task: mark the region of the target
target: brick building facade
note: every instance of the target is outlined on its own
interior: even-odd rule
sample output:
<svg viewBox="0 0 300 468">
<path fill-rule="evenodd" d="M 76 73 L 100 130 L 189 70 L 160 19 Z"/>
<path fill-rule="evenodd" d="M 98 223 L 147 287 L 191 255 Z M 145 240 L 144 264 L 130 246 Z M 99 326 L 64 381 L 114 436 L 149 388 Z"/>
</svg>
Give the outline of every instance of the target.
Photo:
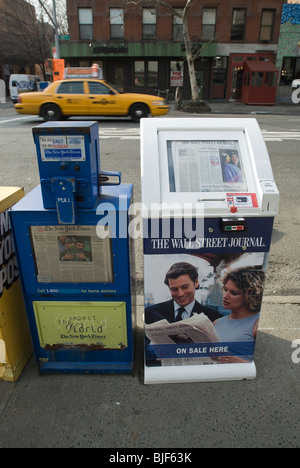
<svg viewBox="0 0 300 468">
<path fill-rule="evenodd" d="M 166 90 L 176 84 L 172 79 L 172 72 L 179 71 L 183 77 L 183 97 L 187 99 L 190 95 L 189 83 L 182 29 L 182 20 L 170 8 L 160 5 L 158 1 L 143 1 L 131 2 L 124 0 L 67 0 L 67 13 L 69 25 L 70 40 L 61 42 L 61 58 L 65 58 L 66 66 L 90 66 L 97 62 L 103 69 L 105 78 L 125 91 L 155 93 L 157 89 Z M 240 99 L 243 68 L 245 60 L 271 61 L 275 63 L 279 36 L 283 0 L 256 0 L 235 2 L 220 0 L 193 1 L 188 17 L 190 38 L 192 43 L 193 52 L 198 55 L 195 65 L 200 93 L 205 100 L 224 99 Z M 185 6 L 185 0 L 172 0 L 168 3 L 180 14 Z"/>
</svg>

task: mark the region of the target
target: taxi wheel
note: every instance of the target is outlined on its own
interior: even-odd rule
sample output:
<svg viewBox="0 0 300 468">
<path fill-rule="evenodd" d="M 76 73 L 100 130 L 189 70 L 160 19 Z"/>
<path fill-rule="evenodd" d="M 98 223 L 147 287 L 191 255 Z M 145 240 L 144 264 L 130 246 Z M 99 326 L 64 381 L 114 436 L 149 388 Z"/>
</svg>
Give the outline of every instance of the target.
<svg viewBox="0 0 300 468">
<path fill-rule="evenodd" d="M 41 113 L 41 117 L 46 121 L 56 121 L 61 120 L 62 115 L 60 110 L 59 107 L 54 104 L 47 104 L 42 108 Z"/>
<path fill-rule="evenodd" d="M 146 105 L 141 103 L 137 103 L 132 106 L 130 110 L 130 115 L 131 119 L 135 122 L 139 122 L 141 118 L 143 118 L 148 117 L 149 111 Z"/>
</svg>

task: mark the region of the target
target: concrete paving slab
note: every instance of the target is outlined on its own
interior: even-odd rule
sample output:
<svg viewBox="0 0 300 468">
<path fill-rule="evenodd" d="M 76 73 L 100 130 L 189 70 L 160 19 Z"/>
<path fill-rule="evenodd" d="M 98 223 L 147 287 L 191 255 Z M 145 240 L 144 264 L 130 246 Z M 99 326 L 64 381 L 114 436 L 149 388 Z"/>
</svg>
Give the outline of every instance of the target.
<svg viewBox="0 0 300 468">
<path fill-rule="evenodd" d="M 300 392 L 299 388 L 300 374 L 300 364 L 292 359 L 300 357 L 300 351 L 292 347 L 294 340 L 300 339 L 300 326 L 299 303 L 278 303 L 266 301 L 263 305 L 255 357 L 258 375 L 256 380 L 247 381 L 159 385 L 146 386 L 143 382 L 143 347 L 142 306 L 138 304 L 138 318 L 135 375 L 66 375 L 62 374 L 39 376 L 34 359 L 30 360 L 17 384 L 0 383 L 0 448 L 17 448 L 21 447 L 46 448 L 58 447 L 107 448 L 116 449 L 129 448 L 133 450 L 138 448 L 169 449 L 173 448 L 188 449 L 205 447 L 224 448 L 252 448 L 261 447 L 284 448 L 300 447 L 300 427 L 299 414 Z"/>
</svg>

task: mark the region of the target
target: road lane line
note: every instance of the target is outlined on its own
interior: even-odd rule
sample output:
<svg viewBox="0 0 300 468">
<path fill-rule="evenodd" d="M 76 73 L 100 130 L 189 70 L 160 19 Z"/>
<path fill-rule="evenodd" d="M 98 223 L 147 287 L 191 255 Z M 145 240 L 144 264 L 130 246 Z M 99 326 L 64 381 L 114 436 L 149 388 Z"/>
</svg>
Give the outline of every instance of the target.
<svg viewBox="0 0 300 468">
<path fill-rule="evenodd" d="M 19 120 L 29 119 L 33 119 L 32 118 L 37 116 L 29 116 L 25 117 L 15 118 L 8 120 L 1 121 L 0 119 L 0 124 L 7 123 Z"/>
</svg>

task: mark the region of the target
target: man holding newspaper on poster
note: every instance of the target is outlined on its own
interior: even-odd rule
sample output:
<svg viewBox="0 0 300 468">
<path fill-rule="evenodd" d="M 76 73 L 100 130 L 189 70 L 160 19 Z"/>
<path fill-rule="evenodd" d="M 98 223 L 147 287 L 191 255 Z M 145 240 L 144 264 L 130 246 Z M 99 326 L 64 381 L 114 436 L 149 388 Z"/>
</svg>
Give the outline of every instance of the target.
<svg viewBox="0 0 300 468">
<path fill-rule="evenodd" d="M 195 293 L 199 286 L 198 272 L 195 266 L 186 262 L 178 262 L 171 266 L 171 267 L 166 274 L 164 282 L 169 288 L 172 300 L 153 305 L 146 308 L 145 315 L 145 320 L 147 324 L 150 324 L 165 319 L 170 323 L 177 322 L 184 319 L 188 319 L 195 314 L 199 314 L 204 313 L 209 319 L 212 322 L 221 317 L 221 314 L 207 307 L 202 306 L 199 302 L 195 300 Z"/>
<path fill-rule="evenodd" d="M 166 274 L 164 283 L 169 287 L 172 300 L 152 305 L 146 308 L 145 313 L 145 324 L 146 336 L 150 343 L 155 344 L 168 344 L 172 345 L 177 344 L 218 342 L 220 341 L 212 323 L 223 315 L 214 310 L 203 306 L 195 299 L 195 293 L 199 286 L 198 271 L 194 266 L 186 262 L 177 262 L 170 268 Z M 162 365 L 172 365 L 171 360 L 162 359 Z"/>
</svg>

